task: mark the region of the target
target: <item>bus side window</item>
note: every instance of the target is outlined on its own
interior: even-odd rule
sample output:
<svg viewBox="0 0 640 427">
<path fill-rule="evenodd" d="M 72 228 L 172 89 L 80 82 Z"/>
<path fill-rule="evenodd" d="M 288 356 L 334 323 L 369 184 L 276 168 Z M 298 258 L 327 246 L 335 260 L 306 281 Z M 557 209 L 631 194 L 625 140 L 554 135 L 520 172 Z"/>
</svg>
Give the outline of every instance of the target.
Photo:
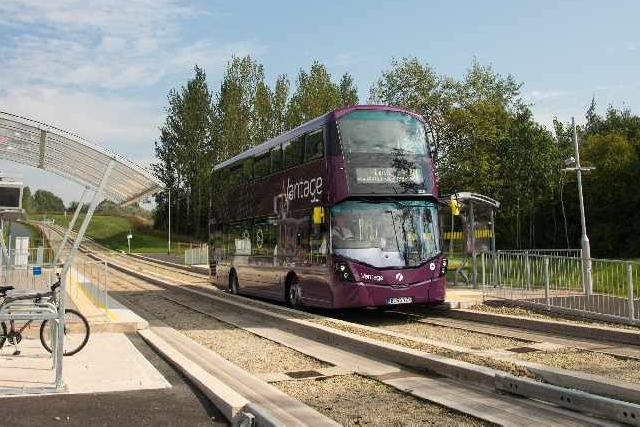
<svg viewBox="0 0 640 427">
<path fill-rule="evenodd" d="M 283 145 L 285 164 L 285 168 L 290 168 L 299 165 L 303 163 L 304 141 L 303 137 L 298 137 L 284 144 Z"/>
<path fill-rule="evenodd" d="M 280 171 L 282 168 L 282 146 L 280 145 L 275 147 L 274 147 L 270 150 L 271 166 L 271 171 L 272 173 Z"/>
<path fill-rule="evenodd" d="M 255 157 L 254 164 L 254 178 L 260 178 L 270 174 L 270 158 L 268 152 L 259 155 Z"/>
<path fill-rule="evenodd" d="M 253 165 L 254 161 L 253 158 L 247 158 L 243 163 L 243 183 L 247 183 L 253 180 Z"/>
<path fill-rule="evenodd" d="M 305 161 L 309 161 L 313 159 L 320 158 L 324 157 L 324 148 L 323 133 L 321 129 L 305 135 Z"/>
<path fill-rule="evenodd" d="M 238 165 L 231 169 L 229 175 L 229 184 L 233 186 L 233 185 L 237 185 L 243 182 L 243 167 L 242 165 Z"/>
</svg>

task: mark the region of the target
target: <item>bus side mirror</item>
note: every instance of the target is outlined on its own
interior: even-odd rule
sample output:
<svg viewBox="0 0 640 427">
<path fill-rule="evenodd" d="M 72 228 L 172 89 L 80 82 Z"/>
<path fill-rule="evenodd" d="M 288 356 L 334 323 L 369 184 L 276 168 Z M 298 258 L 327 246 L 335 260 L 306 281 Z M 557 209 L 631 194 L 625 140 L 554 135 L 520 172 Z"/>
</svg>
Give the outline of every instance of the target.
<svg viewBox="0 0 640 427">
<path fill-rule="evenodd" d="M 324 224 L 325 222 L 325 211 L 323 207 L 317 206 L 313 208 L 313 224 L 316 225 Z"/>
</svg>

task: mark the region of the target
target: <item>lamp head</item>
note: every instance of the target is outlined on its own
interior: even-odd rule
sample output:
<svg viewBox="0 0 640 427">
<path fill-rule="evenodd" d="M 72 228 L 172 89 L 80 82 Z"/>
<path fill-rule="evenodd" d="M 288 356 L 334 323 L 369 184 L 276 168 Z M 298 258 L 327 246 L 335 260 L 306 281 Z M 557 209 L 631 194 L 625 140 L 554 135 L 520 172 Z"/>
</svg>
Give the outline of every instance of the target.
<svg viewBox="0 0 640 427">
<path fill-rule="evenodd" d="M 564 164 L 567 166 L 569 166 L 575 164 L 576 162 L 575 158 L 572 156 L 564 160 Z"/>
</svg>

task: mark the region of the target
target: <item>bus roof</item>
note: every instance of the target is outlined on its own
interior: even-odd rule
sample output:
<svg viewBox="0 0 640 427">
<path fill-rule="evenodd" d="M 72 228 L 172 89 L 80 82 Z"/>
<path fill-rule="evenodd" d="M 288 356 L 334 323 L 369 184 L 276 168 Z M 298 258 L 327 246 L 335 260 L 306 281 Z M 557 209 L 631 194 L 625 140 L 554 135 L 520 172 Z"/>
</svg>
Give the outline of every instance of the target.
<svg viewBox="0 0 640 427">
<path fill-rule="evenodd" d="M 353 105 L 336 109 L 309 121 L 293 129 L 283 133 L 246 151 L 215 165 L 214 170 L 220 169 L 235 163 L 240 160 L 251 157 L 257 154 L 261 154 L 266 152 L 271 148 L 313 130 L 317 129 L 330 120 L 336 120 L 345 115 L 355 110 L 374 110 L 395 111 L 409 114 L 415 117 L 421 121 L 424 121 L 423 117 L 418 114 L 397 107 L 382 105 Z"/>
</svg>

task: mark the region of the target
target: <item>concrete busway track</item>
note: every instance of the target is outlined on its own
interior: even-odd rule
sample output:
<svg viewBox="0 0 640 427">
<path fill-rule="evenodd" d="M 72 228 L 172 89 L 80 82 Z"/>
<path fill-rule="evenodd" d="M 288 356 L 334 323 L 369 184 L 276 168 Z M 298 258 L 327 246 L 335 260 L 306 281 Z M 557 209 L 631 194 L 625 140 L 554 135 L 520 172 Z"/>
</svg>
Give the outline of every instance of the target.
<svg viewBox="0 0 640 427">
<path fill-rule="evenodd" d="M 513 385 L 513 384 L 512 383 L 512 385 Z"/>
<path fill-rule="evenodd" d="M 597 359 L 596 353 L 613 357 L 615 363 L 622 365 L 625 359 L 636 359 L 640 364 L 640 346 L 619 344 L 640 343 L 640 335 L 638 331 L 604 327 L 595 324 L 587 325 L 547 320 L 541 320 L 524 317 L 492 315 L 469 311 L 428 309 L 422 306 L 416 306 L 380 313 L 375 311 L 348 313 L 351 322 L 375 326 L 376 319 L 383 323 L 393 316 L 404 316 L 406 325 L 413 325 L 410 329 L 417 329 L 420 324 L 469 332 L 473 331 L 480 335 L 512 338 L 523 343 L 523 347 L 512 345 L 513 349 L 486 349 L 482 350 L 462 349 L 467 353 L 490 357 L 511 362 L 536 371 L 540 366 L 544 366 L 546 358 L 553 364 L 571 369 L 572 359 L 558 362 L 558 354 L 568 349 L 579 350 L 588 359 Z M 627 378 L 615 370 L 611 370 L 605 376 L 633 382 L 638 379 L 632 375 Z M 518 359 L 514 353 L 518 351 L 523 353 L 532 352 L 530 358 L 543 358 L 539 363 Z M 447 341 L 429 341 L 435 345 L 460 352 L 461 346 L 447 346 Z M 498 322 L 505 317 L 508 321 L 503 322 L 512 326 L 492 325 L 483 321 Z M 600 374 L 600 368 L 596 365 L 591 373 Z M 576 384 L 564 382 L 564 386 L 580 387 Z M 429 336 L 429 332 L 423 331 L 419 336 Z M 456 319 L 467 315 L 471 320 Z M 341 312 L 336 316 L 344 317 L 345 313 Z M 594 357 L 589 357 L 586 353 L 594 353 Z M 590 371 L 586 364 L 583 370 Z M 578 354 L 577 359 L 584 356 Z M 397 323 L 398 318 L 392 319 Z M 621 365 L 620 370 L 626 369 Z M 579 365 L 580 360 L 574 362 Z"/>
<path fill-rule="evenodd" d="M 214 353 L 197 344 L 190 339 L 183 336 L 182 339 L 192 343 L 191 345 L 180 345 L 180 352 L 183 347 L 197 347 L 201 349 L 197 351 L 204 354 L 193 360 L 202 361 L 213 361 L 214 365 L 206 369 L 213 369 L 216 373 L 222 370 L 222 375 L 215 375 L 223 380 L 226 384 L 235 390 L 248 397 L 253 397 L 254 401 L 261 403 L 261 406 L 266 408 L 278 418 L 278 411 L 282 412 L 284 409 L 288 412 L 296 407 L 287 403 L 286 400 L 278 399 L 274 402 L 273 398 L 265 402 L 265 398 L 270 394 L 273 395 L 273 392 L 267 393 L 262 393 L 266 396 L 255 396 L 255 390 L 265 386 L 262 382 L 254 379 L 249 382 L 246 378 L 248 373 L 237 375 L 241 370 L 218 356 Z M 156 286 L 148 283 L 144 284 L 140 278 L 133 278 L 133 281 L 124 285 L 129 291 L 133 286 L 139 290 L 134 293 L 140 298 L 151 293 L 155 290 L 164 289 L 158 294 L 156 291 L 156 297 L 170 301 L 176 304 L 187 308 L 191 311 L 197 311 L 202 314 L 202 310 L 193 309 L 193 305 L 202 305 L 206 311 L 212 309 L 217 311 L 224 310 L 231 316 L 238 316 L 243 317 L 243 310 L 238 310 L 235 306 L 230 313 L 228 308 L 221 307 L 213 308 L 207 298 L 206 300 L 197 295 L 198 303 L 195 303 L 193 293 L 181 291 L 174 286 L 170 286 L 165 288 Z M 349 376 L 353 372 L 336 366 L 317 370 L 316 375 L 321 375 L 326 377 L 337 376 Z M 437 425 L 446 422 L 452 422 L 459 425 L 466 425 L 469 423 L 459 423 L 460 416 L 456 414 L 453 418 L 445 413 L 446 419 L 438 419 Z M 146 312 L 145 308 L 141 306 L 136 306 L 135 297 L 133 302 L 133 306 L 130 305 L 131 301 L 131 293 L 124 300 L 127 305 L 139 312 L 141 311 Z M 275 382 L 287 381 L 286 376 L 294 373 L 288 372 L 286 374 L 274 375 L 280 378 L 275 379 L 273 374 L 266 374 L 266 376 L 271 378 L 270 381 L 277 381 Z M 250 320 L 245 317 L 245 321 L 250 323 L 262 325 L 262 320 L 258 319 Z M 118 271 L 114 271 L 111 275 L 114 277 L 125 275 Z M 174 331 L 169 333 L 174 339 L 178 339 L 179 334 Z M 367 361 L 364 357 L 357 362 L 361 365 Z M 300 421 L 292 423 L 287 423 L 287 425 L 302 425 Z M 123 291 L 123 284 L 118 284 L 118 291 Z M 197 329 L 209 327 L 198 323 Z M 296 381 L 302 383 L 312 383 L 316 382 L 311 379 L 311 381 Z M 379 364 L 373 364 L 374 369 L 380 370 Z M 227 372 L 229 368 L 224 366 L 225 364 L 232 367 L 231 373 Z M 362 409 L 355 409 L 353 412 L 357 413 L 362 412 Z M 379 395 L 369 395 L 369 398 L 377 398 Z M 264 379 L 265 374 L 258 374 L 257 376 Z M 183 364 L 178 357 L 176 364 Z M 309 425 L 314 425 L 319 423 L 308 422 Z M 185 296 L 191 301 L 184 302 Z M 153 326 L 157 322 L 149 320 Z M 222 408 L 229 407 L 230 404 L 223 405 Z M 160 311 L 165 314 L 164 307 Z M 184 330 L 184 324 L 179 329 Z M 154 326 L 150 330 L 155 331 Z M 478 425 L 478 423 L 472 423 L 472 425 Z M 199 384 L 198 380 L 193 383 Z M 189 358 L 193 358 L 190 353 Z M 345 400 L 348 404 L 350 400 Z M 385 421 L 385 425 L 390 424 Z M 222 361 L 219 363 L 215 360 Z M 132 280 L 130 276 L 128 280 Z M 149 299 L 148 295 L 145 299 Z M 174 353 L 178 353 L 177 349 Z M 373 363 L 369 362 L 369 366 Z M 120 283 L 120 280 L 115 281 Z M 201 303 L 204 299 L 204 304 Z"/>
<path fill-rule="evenodd" d="M 279 314 L 262 308 L 248 306 L 243 302 L 244 298 L 227 295 L 223 298 L 199 290 L 189 290 L 198 295 L 229 306 L 229 312 L 206 313 L 219 319 L 322 360 L 372 378 L 420 397 L 497 424 L 510 425 L 533 423 L 546 424 L 551 423 L 567 425 L 574 423 L 582 425 L 593 423 L 601 425 L 603 421 L 591 419 L 530 400 L 523 400 L 497 394 L 496 390 L 528 395 L 536 399 L 549 400 L 554 404 L 576 410 L 594 412 L 622 422 L 633 422 L 637 417 L 639 406 L 587 393 L 535 382 L 524 378 L 519 378 L 491 369 L 385 343 L 329 328 L 301 319 L 292 318 L 291 314 L 303 314 L 281 308 L 290 315 Z M 149 278 L 133 270 L 111 263 L 112 267 L 149 281 L 162 287 L 173 287 L 171 283 L 155 278 Z M 403 371 L 395 362 L 407 367 L 447 377 L 431 377 Z M 247 320 L 247 311 L 259 318 Z M 371 367 L 371 363 L 378 364 L 376 369 Z M 500 413 L 496 413 L 496 408 L 501 408 Z M 252 300 L 251 305 L 259 305 Z"/>
</svg>

